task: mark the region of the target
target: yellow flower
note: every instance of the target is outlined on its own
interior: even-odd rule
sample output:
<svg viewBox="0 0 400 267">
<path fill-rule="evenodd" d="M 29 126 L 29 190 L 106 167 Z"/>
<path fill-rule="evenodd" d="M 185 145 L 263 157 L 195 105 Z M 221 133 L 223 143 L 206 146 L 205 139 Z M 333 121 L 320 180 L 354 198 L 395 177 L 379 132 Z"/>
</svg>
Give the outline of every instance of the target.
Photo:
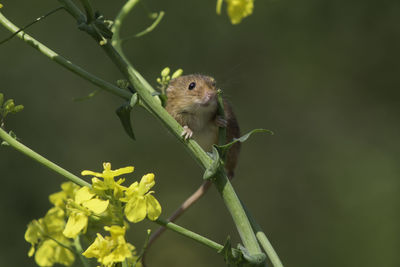
<svg viewBox="0 0 400 267">
<path fill-rule="evenodd" d="M 3 6 L 0 2 L 0 8 L 4 7 Z"/>
<path fill-rule="evenodd" d="M 30 223 L 25 233 L 25 240 L 30 243 L 32 246 L 28 254 L 31 258 L 35 253 L 35 261 L 40 266 L 53 266 L 56 262 L 68 266 L 72 265 L 75 259 L 74 254 L 67 248 L 72 246 L 71 242 L 62 234 L 65 224 L 65 213 L 60 207 L 52 207 L 44 217 L 38 220 L 35 220 Z"/>
<path fill-rule="evenodd" d="M 42 244 L 35 254 L 35 259 L 36 263 L 40 266 L 52 266 L 56 263 L 63 264 L 61 265 L 69 266 L 73 264 L 75 257 L 73 253 L 68 249 L 62 246 L 55 241 L 51 239 L 46 239 Z"/>
<path fill-rule="evenodd" d="M 115 263 L 122 262 L 134 258 L 134 253 L 135 247 L 132 245 L 126 242 L 125 237 L 126 228 L 115 225 L 109 227 L 104 227 L 105 230 L 110 232 L 111 236 L 107 236 L 104 238 L 101 234 L 97 233 L 97 236 L 94 242 L 88 247 L 86 251 L 82 253 L 85 257 L 90 258 L 97 258 L 97 261 L 104 266 L 109 267 L 114 266 Z"/>
<path fill-rule="evenodd" d="M 151 220 L 156 220 L 161 213 L 161 207 L 158 201 L 151 194 L 155 192 L 149 191 L 155 184 L 154 178 L 154 174 L 150 173 L 143 176 L 140 182 L 141 183 L 135 182 L 127 189 L 125 193 L 125 197 L 120 199 L 122 201 L 127 203 L 124 212 L 126 216 L 129 221 L 135 223 L 143 220 L 146 216 Z"/>
<path fill-rule="evenodd" d="M 239 24 L 243 18 L 244 18 L 252 14 L 254 6 L 254 0 L 225 0 L 227 4 L 227 12 L 232 24 Z M 220 12 L 222 4 L 222 0 L 218 0 L 217 3 L 217 14 L 220 14 Z"/>
<path fill-rule="evenodd" d="M 123 192 L 127 188 L 120 184 L 126 179 L 121 178 L 116 182 L 113 178 L 125 174 L 131 173 L 134 171 L 134 167 L 130 166 L 122 168 L 115 170 L 111 170 L 111 163 L 103 163 L 104 172 L 99 173 L 87 170 L 82 171 L 81 175 L 91 175 L 96 176 L 92 180 L 93 189 L 96 193 L 100 195 L 104 195 L 104 191 L 112 189 L 115 197 L 119 198 L 123 196 Z M 102 177 L 105 180 L 103 181 L 97 178 Z"/>
<path fill-rule="evenodd" d="M 102 200 L 98 198 L 95 198 L 95 193 L 89 188 L 85 186 L 78 190 L 75 195 L 74 201 L 70 200 L 67 205 L 67 210 L 70 212 L 68 220 L 63 233 L 67 237 L 74 238 L 81 232 L 85 233 L 88 224 L 88 220 L 91 215 L 99 215 L 107 209 L 109 202 L 108 200 Z"/>
<path fill-rule="evenodd" d="M 72 182 L 65 182 L 61 184 L 61 187 L 62 191 L 57 192 L 50 195 L 49 198 L 50 202 L 57 207 L 63 208 L 65 211 L 65 206 L 68 199 L 73 199 L 74 196 L 76 191 L 81 187 Z"/>
</svg>

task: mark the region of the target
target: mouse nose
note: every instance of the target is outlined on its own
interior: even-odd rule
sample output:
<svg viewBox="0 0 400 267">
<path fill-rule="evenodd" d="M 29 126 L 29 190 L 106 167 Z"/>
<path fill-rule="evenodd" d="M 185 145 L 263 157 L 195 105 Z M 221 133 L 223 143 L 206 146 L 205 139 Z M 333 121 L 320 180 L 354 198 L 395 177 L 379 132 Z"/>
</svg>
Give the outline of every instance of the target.
<svg viewBox="0 0 400 267">
<path fill-rule="evenodd" d="M 212 91 L 208 91 L 207 93 L 206 91 L 205 98 L 205 102 L 208 102 L 211 101 L 214 97 L 215 99 L 216 93 Z"/>
</svg>

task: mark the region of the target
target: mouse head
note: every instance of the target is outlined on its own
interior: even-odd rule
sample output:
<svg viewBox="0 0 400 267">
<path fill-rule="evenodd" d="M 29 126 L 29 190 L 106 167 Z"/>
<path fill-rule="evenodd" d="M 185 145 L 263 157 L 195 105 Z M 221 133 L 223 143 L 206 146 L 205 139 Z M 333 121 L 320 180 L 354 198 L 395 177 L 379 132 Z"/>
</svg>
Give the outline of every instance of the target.
<svg viewBox="0 0 400 267">
<path fill-rule="evenodd" d="M 212 77 L 196 74 L 192 75 L 185 75 L 171 80 L 166 92 L 168 98 L 167 105 L 172 105 L 181 112 L 194 113 L 202 113 L 215 112 L 217 108 L 217 95 L 216 82 Z"/>
</svg>

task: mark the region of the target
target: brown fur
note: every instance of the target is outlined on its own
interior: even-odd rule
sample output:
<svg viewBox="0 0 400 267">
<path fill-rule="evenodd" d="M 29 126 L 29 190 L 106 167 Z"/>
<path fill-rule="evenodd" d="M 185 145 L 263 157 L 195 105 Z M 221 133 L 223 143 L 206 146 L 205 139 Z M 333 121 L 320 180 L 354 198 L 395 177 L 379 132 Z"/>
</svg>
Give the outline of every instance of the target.
<svg viewBox="0 0 400 267">
<path fill-rule="evenodd" d="M 211 151 L 212 145 L 218 143 L 218 136 L 219 128 L 216 123 L 217 113 L 217 99 L 216 95 L 217 91 L 214 79 L 210 77 L 196 74 L 190 75 L 182 76 L 172 80 L 167 90 L 167 101 L 166 110 L 183 126 L 188 126 L 193 132 L 193 137 L 205 151 Z M 172 222 L 176 220 L 186 210 L 203 196 L 207 191 L 211 185 L 211 181 L 206 181 L 188 198 L 187 198 L 168 220 Z M 227 143 L 240 136 L 240 131 L 239 126 L 230 104 L 224 99 L 224 109 L 226 117 Z M 235 143 L 228 152 L 225 165 L 226 170 L 229 178 L 232 179 L 234 175 L 234 170 L 237 164 L 238 157 L 240 150 L 240 143 Z M 148 247 L 166 230 L 163 226 L 150 236 Z M 196 82 L 196 87 L 192 90 L 188 89 L 190 83 Z M 207 95 L 211 96 L 209 101 L 205 101 Z M 204 102 L 209 103 L 203 107 Z"/>
<path fill-rule="evenodd" d="M 212 144 L 216 144 L 218 140 L 218 136 L 219 128 L 215 122 L 217 115 L 217 96 L 216 98 L 217 89 L 213 78 L 202 75 L 196 74 L 190 75 L 182 76 L 172 80 L 167 90 L 167 101 L 166 110 L 183 126 L 188 126 L 193 132 L 193 139 L 197 141 L 202 147 L 206 151 L 210 152 L 212 148 Z M 240 136 L 240 131 L 239 126 L 230 104 L 224 99 L 224 107 L 227 124 L 227 143 Z M 228 153 L 225 167 L 230 178 L 234 177 L 233 176 L 240 150 L 240 143 L 236 143 Z M 204 107 L 199 104 L 205 98 L 207 94 L 213 95 L 214 97 L 208 106 Z M 192 90 L 187 89 L 192 82 L 196 83 L 196 87 Z"/>
</svg>

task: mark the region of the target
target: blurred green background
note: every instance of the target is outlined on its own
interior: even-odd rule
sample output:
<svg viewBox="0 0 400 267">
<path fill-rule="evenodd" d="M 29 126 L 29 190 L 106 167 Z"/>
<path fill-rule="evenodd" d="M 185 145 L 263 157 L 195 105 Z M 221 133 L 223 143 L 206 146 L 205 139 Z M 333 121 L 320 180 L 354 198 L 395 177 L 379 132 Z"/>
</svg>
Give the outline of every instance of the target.
<svg viewBox="0 0 400 267">
<path fill-rule="evenodd" d="M 225 12 L 220 16 L 215 15 L 215 1 L 175 1 L 147 0 L 132 13 L 122 31 L 127 35 L 139 32 L 152 22 L 146 17 L 149 11 L 167 11 L 164 20 L 151 34 L 131 41 L 124 47 L 133 64 L 153 86 L 163 67 L 183 68 L 185 73 L 202 73 L 214 76 L 233 104 L 243 132 L 260 127 L 274 130 L 275 136 L 256 135 L 243 145 L 234 187 L 260 223 L 286 266 L 318 267 L 323 266 L 400 266 L 399 186 L 400 164 L 400 78 L 399 73 L 400 51 L 400 2 L 394 0 L 372 1 L 294 0 L 255 1 L 254 14 L 235 27 L 231 25 Z M 6 127 L 15 131 L 24 144 L 76 174 L 84 169 L 101 170 L 103 161 L 111 161 L 114 168 L 133 164 L 136 168 L 134 177 L 139 178 L 147 172 L 155 172 L 157 182 L 155 190 L 166 217 L 201 184 L 202 172 L 180 144 L 153 117 L 142 110 L 136 110 L 133 119 L 138 142 L 132 142 L 124 132 L 114 112 L 124 101 L 105 92 L 89 101 L 77 102 L 73 98 L 84 96 L 95 90 L 94 86 L 65 70 L 16 38 L 0 46 L 0 92 L 26 106 L 24 111 L 8 118 Z M 23 237 L 28 221 L 43 216 L 49 207 L 48 195 L 58 190 L 63 178 L 8 147 L 0 147 L 1 184 L 0 195 L 0 266 L 36 266 L 27 256 L 29 246 Z M 76 29 L 76 24 L 65 12 L 59 12 L 27 30 L 36 38 L 77 64 L 109 81 L 114 82 L 122 77 L 111 62 L 88 36 Z M 224 266 L 222 258 L 210 249 L 168 231 L 152 248 L 148 255 L 149 266 Z M 240 242 L 229 214 L 216 190 L 212 188 L 205 198 L 177 222 L 222 244 L 229 234 L 235 243 Z M 57 1 L 2 0 L 4 14 L 20 27 L 59 5 Z M 124 1 L 92 0 L 96 7 L 109 18 L 113 18 Z M 139 248 L 143 242 L 145 229 L 157 227 L 150 222 L 132 225 L 129 239 Z M 0 26 L 0 40 L 10 34 Z"/>
</svg>

